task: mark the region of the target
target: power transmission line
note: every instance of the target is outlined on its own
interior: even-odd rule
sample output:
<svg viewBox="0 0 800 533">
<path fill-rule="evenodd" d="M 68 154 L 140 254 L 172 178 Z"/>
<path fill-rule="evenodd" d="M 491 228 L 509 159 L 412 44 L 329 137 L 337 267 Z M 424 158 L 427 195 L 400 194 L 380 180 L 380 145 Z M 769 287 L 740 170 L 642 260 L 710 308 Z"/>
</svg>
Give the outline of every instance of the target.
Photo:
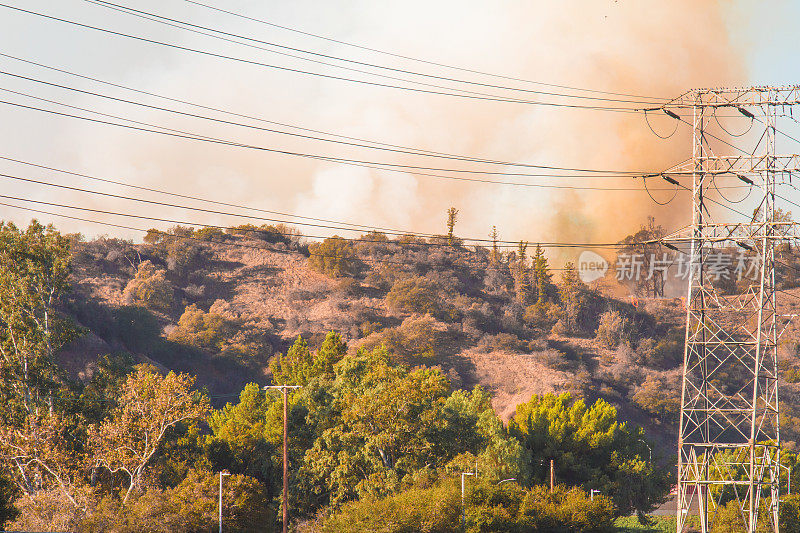
<svg viewBox="0 0 800 533">
<path fill-rule="evenodd" d="M 1 75 L 96 97 L 150 109 L 213 122 L 295 137 L 310 140 L 332 143 L 354 147 L 385 151 L 393 153 L 467 162 L 529 168 L 554 168 L 540 165 L 481 159 L 467 156 L 446 155 L 441 153 L 425 152 L 415 149 L 409 149 L 389 148 L 331 139 L 261 127 L 249 124 L 212 117 L 149 104 L 143 102 L 121 98 L 110 95 L 46 81 L 28 76 L 0 70 Z M 28 93 L 6 89 L 1 90 L 32 98 L 40 98 Z M 525 174 L 526 176 L 541 177 L 562 177 L 558 175 Z M 583 172 L 590 173 L 595 171 L 587 169 L 562 169 L 574 172 Z M 629 177 L 634 172 L 628 171 L 613 171 L 616 173 L 625 173 L 625 176 L 613 176 L 616 177 Z M 49 102 L 64 105 L 59 102 L 48 100 Z M 612 171 L 602 171 L 611 173 Z"/>
<path fill-rule="evenodd" d="M 642 105 L 647 105 L 647 101 L 568 94 L 520 88 L 424 73 L 341 57 L 289 46 L 239 34 L 228 32 L 214 28 L 164 16 L 150 11 L 141 10 L 103 0 L 85 0 L 86 2 L 124 13 L 189 31 L 193 28 L 243 40 L 250 41 L 282 49 L 359 65 L 417 76 L 489 88 L 511 91 L 517 91 L 541 95 L 608 102 L 631 103 Z M 462 90 L 451 87 L 432 85 L 434 87 L 452 90 Z M 322 64 L 339 68 L 347 68 L 334 64 L 322 62 Z M 289 56 L 308 61 L 320 62 L 294 55 Z M 216 38 L 222 38 L 216 35 L 200 32 L 195 32 Z M 375 73 L 367 71 L 355 70 L 359 72 L 374 75 Z M 238 44 L 246 45 L 235 40 L 223 39 Z M 420 83 L 412 80 L 400 79 L 407 82 Z M 274 53 L 274 50 L 259 48 Z M 651 102 L 653 106 L 659 104 Z"/>
<path fill-rule="evenodd" d="M 348 136 L 287 123 L 270 120 L 255 116 L 236 112 L 216 107 L 205 105 L 152 92 L 82 74 L 4 53 L 0 53 L 0 57 L 10 59 L 56 72 L 102 84 L 153 97 L 202 109 L 221 113 L 232 116 L 238 117 L 309 132 L 348 140 L 413 151 L 457 157 L 468 157 L 456 154 L 441 152 L 376 141 L 359 137 Z M 475 159 L 485 162 L 499 162 L 493 160 Z"/>
<path fill-rule="evenodd" d="M 360 160 L 285 150 L 221 139 L 145 123 L 137 122 L 151 127 L 149 128 L 97 119 L 4 100 L 0 100 L 0 104 L 41 112 L 54 115 L 144 132 L 155 133 L 168 136 L 254 150 L 331 162 L 366 168 L 453 180 L 502 185 L 508 185 L 539 188 L 553 188 L 599 190 L 616 190 L 609 187 L 587 187 L 561 186 L 520 182 L 510 182 L 458 176 L 418 172 L 418 170 L 429 170 L 446 172 L 523 177 L 541 177 L 535 174 L 444 168 Z M 13 91 L 7 90 L 60 105 L 136 123 L 134 120 L 107 114 Z M 581 178 L 608 178 L 607 174 L 587 174 Z M 574 171 L 589 173 L 606 171 L 591 169 L 574 169 Z M 630 173 L 631 178 L 644 175 L 654 175 L 651 173 Z M 537 167 L 569 171 L 566 167 Z"/>
<path fill-rule="evenodd" d="M 671 100 L 668 98 L 647 96 L 618 92 L 606 91 L 555 84 L 486 72 L 413 57 L 390 52 L 374 48 L 356 44 L 304 31 L 242 14 L 192 0 L 185 0 L 186 2 L 212 10 L 277 28 L 331 42 L 392 57 L 421 63 L 453 70 L 536 85 L 599 94 L 604 94 L 651 100 Z"/>
<path fill-rule="evenodd" d="M 194 222 L 177 219 L 150 216 L 138 214 L 99 209 L 70 204 L 65 204 L 9 195 L 0 194 L 0 198 L 11 200 L 20 201 L 60 208 L 90 212 L 100 214 L 132 218 L 156 222 L 223 229 L 236 230 L 239 226 L 224 226 L 199 222 Z M 639 243 L 601 243 L 535 242 L 544 248 L 616 248 Z M 517 247 L 520 241 L 497 241 L 493 239 L 479 238 L 459 238 L 460 240 L 475 243 L 509 243 L 502 246 L 512 248 Z M 427 243 L 412 243 L 428 246 L 451 247 L 451 244 Z M 277 231 L 273 232 L 285 236 L 292 236 L 296 234 Z M 384 240 L 366 241 L 361 238 L 361 242 L 367 242 L 384 243 Z M 311 238 L 328 238 L 323 236 L 314 236 L 304 235 Z M 335 236 L 333 237 L 344 240 L 354 240 Z M 265 230 L 256 229 L 251 232 L 260 232 Z M 402 233 L 394 233 L 398 236 L 407 235 Z M 317 224 L 317 228 L 326 227 Z M 443 236 L 430 235 L 434 238 Z M 343 228 L 335 228 L 327 228 L 337 230 Z M 151 203 L 145 200 L 140 201 Z M 297 223 L 287 222 L 291 224 Z"/>
<path fill-rule="evenodd" d="M 1 3 L 0 7 L 83 28 L 170 48 L 251 65 L 343 81 L 422 93 L 457 97 L 466 99 L 567 108 L 597 110 L 627 113 L 635 113 L 642 112 L 643 108 L 625 107 L 592 106 L 540 101 L 525 100 L 493 96 L 482 96 L 470 94 L 454 93 L 411 87 L 376 82 L 301 70 L 219 53 L 189 47 L 108 29 L 50 15 Z"/>
</svg>

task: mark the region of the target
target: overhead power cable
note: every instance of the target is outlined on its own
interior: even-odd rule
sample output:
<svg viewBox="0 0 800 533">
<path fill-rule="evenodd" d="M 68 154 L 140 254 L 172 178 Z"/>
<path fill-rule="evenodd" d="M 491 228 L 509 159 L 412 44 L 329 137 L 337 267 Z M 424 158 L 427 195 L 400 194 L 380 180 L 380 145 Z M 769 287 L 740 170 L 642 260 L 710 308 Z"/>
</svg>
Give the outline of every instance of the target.
<svg viewBox="0 0 800 533">
<path fill-rule="evenodd" d="M 0 198 L 17 201 L 27 202 L 52 207 L 89 212 L 98 214 L 116 216 L 178 225 L 214 228 L 224 230 L 236 230 L 238 226 L 226 226 L 168 218 L 150 216 L 133 213 L 121 212 L 47 201 L 9 195 L 0 194 Z M 546 242 L 530 241 L 544 248 L 616 248 L 645 243 L 592 243 Z M 470 238 L 469 242 L 479 242 L 486 244 L 497 242 L 511 242 L 509 241 L 496 241 L 492 239 L 478 238 Z M 449 244 L 430 243 L 429 245 L 450 247 Z M 362 242 L 371 242 L 382 243 L 386 241 L 371 241 L 358 239 Z M 328 237 L 304 235 L 313 238 L 326 238 Z M 520 241 L 515 241 L 510 246 L 516 247 Z M 355 240 L 342 237 L 333 237 L 345 240 Z M 460 241 L 466 239 L 459 237 Z M 443 234 L 437 237 L 445 237 Z"/>
<path fill-rule="evenodd" d="M 324 36 L 267 21 L 193 0 L 185 0 L 186 2 L 221 13 L 273 27 L 338 44 L 387 56 L 457 71 L 530 84 L 542 86 L 598 94 L 603 94 L 650 100 L 658 100 L 669 101 L 670 98 L 637 95 L 628 93 L 607 91 L 549 83 L 493 73 L 427 60 L 390 52 Z"/>
<path fill-rule="evenodd" d="M 411 149 L 390 148 L 347 141 L 343 141 L 267 128 L 250 124 L 217 118 L 144 103 L 139 101 L 121 98 L 106 94 L 55 83 L 6 71 L 0 70 L 1 75 L 74 92 L 154 110 L 212 122 L 235 126 L 310 140 L 325 142 L 355 147 L 416 156 L 485 164 L 531 168 L 554 168 L 540 165 L 483 159 L 466 156 L 448 155 Z M 562 169 L 566 171 L 591 173 L 595 171 L 586 169 Z M 33 98 L 39 98 L 28 93 L 3 89 L 18 94 Z M 616 173 L 623 173 L 627 177 L 634 172 L 628 171 L 613 171 Z M 543 177 L 558 177 L 558 175 L 547 175 Z M 58 102 L 48 100 L 52 103 Z M 612 171 L 602 171 L 611 173 Z"/>
<path fill-rule="evenodd" d="M 379 170 L 434 177 L 444 179 L 492 184 L 540 188 L 599 190 L 630 190 L 610 187 L 580 187 L 491 180 L 486 179 L 419 172 L 419 170 L 429 170 L 458 173 L 481 174 L 522 177 L 540 177 L 535 174 L 469 170 L 465 169 L 452 169 L 359 160 L 279 149 L 216 138 L 153 125 L 146 127 L 103 120 L 0 99 L 0 104 L 46 113 L 67 118 L 71 118 L 133 130 L 210 143 L 306 158 Z M 557 170 L 570 170 L 562 167 L 543 167 L 539 168 L 549 168 Z M 592 172 L 604 172 L 595 170 L 581 169 L 575 171 Z M 83 111 L 104 115 L 96 111 L 81 108 Z M 630 178 L 640 176 L 647 173 L 631 174 Z M 115 117 L 121 120 L 135 122 L 130 119 Z M 590 175 L 580 177 L 605 177 Z M 67 104 L 58 104 L 76 108 Z"/>
<path fill-rule="evenodd" d="M 82 74 L 4 53 L 0 53 L 0 57 L 2 57 L 82 79 L 161 99 L 175 103 L 179 103 L 200 109 L 222 113 L 227 115 L 290 128 L 352 141 L 372 144 L 405 150 L 458 157 L 468 157 L 463 155 L 435 151 L 376 141 L 359 137 L 349 136 L 287 123 L 270 120 L 260 117 L 231 111 L 226 109 L 205 105 L 152 92 Z M 475 158 L 477 160 L 489 162 L 494 161 Z"/>
<path fill-rule="evenodd" d="M 259 117 L 235 112 L 217 107 L 213 107 L 167 96 L 108 81 L 22 58 L 8 54 L 0 53 L 0 57 L 2 57 L 93 82 L 165 100 L 227 115 L 285 127 L 362 143 L 366 143 L 416 153 L 450 157 L 479 163 L 498 164 L 509 166 L 522 166 L 523 164 L 493 159 L 489 159 L 418 148 L 376 141 L 358 137 L 347 136 L 330 132 L 269 120 Z M 537 174 L 536 177 L 566 177 L 560 174 Z"/>
<path fill-rule="evenodd" d="M 383 83 L 302 70 L 228 55 L 157 40 L 95 26 L 18 7 L 0 3 L 0 7 L 79 27 L 165 47 L 218 58 L 267 68 L 356 83 L 403 90 L 427 94 L 434 94 L 468 99 L 567 108 L 597 110 L 628 113 L 638 113 L 642 109 L 633 107 L 610 107 L 573 104 L 555 102 L 537 101 L 491 96 L 481 96 L 472 94 L 456 93 Z"/>
<path fill-rule="evenodd" d="M 352 59 L 276 43 L 193 23 L 183 20 L 168 17 L 149 11 L 142 10 L 103 0 L 85 0 L 86 2 L 150 20 L 189 31 L 195 29 L 213 33 L 198 33 L 216 38 L 223 36 L 239 39 L 291 51 L 367 67 L 433 79 L 508 91 L 516 91 L 547 96 L 566 98 L 647 105 L 649 103 L 639 100 L 569 94 L 514 87 L 425 73 L 367 62 Z M 308 61 L 320 62 L 292 54 L 291 57 Z M 322 62 L 322 64 L 339 68 L 347 68 L 334 64 Z M 357 72 L 369 74 L 376 74 L 368 71 L 357 70 Z M 400 79 L 400 81 L 419 83 L 413 80 Z M 440 88 L 455 90 L 451 87 L 434 86 Z M 228 42 L 242 43 L 225 38 Z M 652 100 L 649 104 L 660 105 Z M 267 51 L 274 52 L 274 50 L 259 48 Z"/>
<path fill-rule="evenodd" d="M 146 187 L 124 182 L 58 168 L 0 155 L 0 159 L 15 163 L 99 182 L 111 184 L 137 190 L 155 193 L 163 195 L 215 205 L 238 208 L 256 212 L 292 218 L 350 226 L 367 231 L 377 230 L 382 231 L 395 231 L 390 228 L 332 220 L 323 218 L 305 216 L 284 212 L 269 210 L 190 195 L 172 192 L 161 189 Z M 427 236 L 431 234 L 408 231 L 408 234 Z"/>
</svg>

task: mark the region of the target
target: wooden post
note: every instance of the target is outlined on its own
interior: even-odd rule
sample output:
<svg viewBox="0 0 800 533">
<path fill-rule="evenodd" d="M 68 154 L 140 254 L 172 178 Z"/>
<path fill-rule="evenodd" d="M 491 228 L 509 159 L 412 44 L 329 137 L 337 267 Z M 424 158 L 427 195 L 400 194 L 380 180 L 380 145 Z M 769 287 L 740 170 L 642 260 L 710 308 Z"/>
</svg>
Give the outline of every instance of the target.
<svg viewBox="0 0 800 533">
<path fill-rule="evenodd" d="M 554 492 L 555 484 L 554 462 L 554 459 L 550 459 L 550 493 Z"/>
</svg>

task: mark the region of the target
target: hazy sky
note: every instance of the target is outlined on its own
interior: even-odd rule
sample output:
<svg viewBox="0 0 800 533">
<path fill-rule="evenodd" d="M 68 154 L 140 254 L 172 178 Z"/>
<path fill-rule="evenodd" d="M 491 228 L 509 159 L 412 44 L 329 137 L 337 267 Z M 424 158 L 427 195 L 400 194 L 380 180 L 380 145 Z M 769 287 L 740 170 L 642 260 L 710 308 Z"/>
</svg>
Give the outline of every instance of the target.
<svg viewBox="0 0 800 533">
<path fill-rule="evenodd" d="M 696 86 L 800 83 L 800 67 L 795 26 L 800 17 L 800 2 L 603 0 L 532 2 L 409 1 L 287 2 L 236 0 L 203 0 L 208 3 L 257 18 L 404 55 L 543 82 L 625 93 L 672 97 Z M 169 49 L 0 8 L 0 53 L 169 96 L 269 120 L 405 146 L 502 160 L 571 167 L 656 171 L 690 156 L 688 130 L 684 125 L 666 142 L 653 135 L 640 115 L 491 102 L 413 93 L 311 76 Z M 686 224 L 686 195 L 678 195 L 671 207 L 657 208 L 643 192 L 600 193 L 470 183 L 368 169 L 122 129 L 0 104 L 0 155 L 138 185 L 287 213 L 422 232 L 444 232 L 445 209 L 453 204 L 461 210 L 458 234 L 485 238 L 493 224 L 505 239 L 594 241 L 619 239 L 653 213 L 670 228 Z M 453 161 L 408 157 L 217 124 L 85 95 L 0 75 L 0 87 L 142 122 L 269 148 L 373 161 L 455 168 Z M 376 78 L 224 42 L 113 11 L 82 0 L 7 0 L 10 5 L 153 39 L 290 68 L 367 79 Z M 449 70 L 371 53 L 214 12 L 181 0 L 116 0 L 131 7 L 284 45 L 400 68 L 542 90 L 554 89 Z M 223 225 L 243 224 L 244 219 L 152 206 L 2 178 L 0 194 L 155 217 Z M 249 119 L 234 119 L 83 80 L 0 57 L 0 70 L 147 103 L 269 127 Z M 170 201 L 163 197 L 0 160 L 0 173 L 120 194 Z M 22 223 L 34 216 L 67 231 L 141 238 L 139 233 L 0 206 L 0 218 Z M 40 209 L 135 227 L 165 227 L 169 224 L 39 205 Z M 88 114 L 0 90 L 0 100 L 84 115 Z M 477 176 L 481 178 L 592 186 L 599 180 Z M 656 116 L 652 127 L 669 134 L 675 124 Z M 641 181 L 615 180 L 613 187 L 638 188 Z M 301 226 L 306 235 L 325 235 L 325 230 Z M 734 133 L 747 125 L 731 119 Z M 536 94 L 516 94 L 524 98 L 546 99 Z"/>
</svg>

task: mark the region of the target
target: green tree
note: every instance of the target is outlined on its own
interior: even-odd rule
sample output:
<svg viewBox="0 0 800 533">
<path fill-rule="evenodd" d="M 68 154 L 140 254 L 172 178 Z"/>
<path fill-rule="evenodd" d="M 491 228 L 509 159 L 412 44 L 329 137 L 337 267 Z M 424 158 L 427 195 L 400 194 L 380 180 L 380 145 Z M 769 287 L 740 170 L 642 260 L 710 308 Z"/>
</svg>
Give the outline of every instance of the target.
<svg viewBox="0 0 800 533">
<path fill-rule="evenodd" d="M 617 422 L 617 410 L 602 399 L 587 407 L 583 400 L 574 400 L 568 392 L 560 395 L 534 396 L 529 402 L 519 405 L 510 424 L 510 431 L 519 438 L 526 451 L 526 457 L 532 476 L 525 481 L 530 485 L 548 480 L 550 459 L 554 460 L 557 480 L 566 484 L 583 486 L 584 490 L 597 489 L 612 498 L 620 514 L 625 515 L 635 511 L 641 514 L 648 513 L 661 502 L 669 484 L 669 474 L 648 461 L 649 452 L 641 429 L 630 429 L 626 424 Z"/>
<path fill-rule="evenodd" d="M 309 250 L 309 264 L 312 269 L 325 275 L 331 277 L 340 277 L 353 275 L 356 272 L 357 262 L 356 254 L 350 241 L 338 236 L 335 236 L 325 239 L 320 243 L 311 243 L 308 248 Z"/>
<path fill-rule="evenodd" d="M 274 381 L 279 384 L 300 385 L 306 385 L 313 379 L 319 377 L 333 378 L 334 366 L 344 355 L 347 351 L 347 346 L 342 340 L 340 334 L 333 332 L 329 332 L 320 348 L 316 353 L 312 354 L 308 347 L 307 343 L 300 335 L 284 356 L 280 354 L 269 364 L 272 372 Z"/>
<path fill-rule="evenodd" d="M 322 505 L 338 505 L 356 498 L 381 498 L 396 492 L 415 480 L 437 471 L 459 470 L 464 463 L 472 467 L 477 459 L 483 474 L 497 479 L 501 476 L 516 477 L 523 450 L 508 434 L 492 409 L 488 394 L 479 389 L 470 393 L 460 392 L 449 393 L 449 382 L 439 371 L 423 368 L 410 369 L 401 365 L 392 365 L 385 350 L 380 348 L 370 352 L 362 349 L 357 354 L 345 356 L 335 367 L 335 378 L 326 392 L 301 391 L 317 401 L 316 405 L 309 404 L 309 419 L 314 419 L 316 440 L 307 452 L 299 475 L 297 492 L 304 497 L 303 505 L 307 513 Z"/>
<path fill-rule="evenodd" d="M 277 485 L 277 473 L 274 460 L 278 453 L 277 449 L 267 438 L 267 414 L 274 404 L 278 403 L 275 396 L 266 394 L 258 384 L 250 383 L 240 392 L 238 404 L 227 403 L 222 409 L 213 411 L 207 420 L 213 434 L 206 437 L 207 453 L 217 470 L 227 469 L 231 472 L 245 474 L 268 484 Z"/>
<path fill-rule="evenodd" d="M 381 497 L 397 490 L 404 476 L 423 467 L 433 459 L 431 431 L 442 422 L 436 415 L 447 395 L 448 383 L 440 372 L 424 369 L 409 370 L 389 364 L 387 355 L 379 350 L 344 358 L 337 368 L 337 374 L 333 392 L 335 405 L 339 414 L 338 423 L 322 433 L 306 456 L 306 464 L 300 473 L 321 484 L 314 492 L 329 492 L 331 503 L 338 504 L 356 497 Z"/>
<path fill-rule="evenodd" d="M 538 243 L 533 258 L 533 264 L 534 278 L 536 287 L 537 303 L 543 304 L 552 296 L 553 290 L 553 286 L 551 280 L 552 276 L 549 271 L 548 262 L 543 250 Z"/>
<path fill-rule="evenodd" d="M 68 289 L 68 278 L 70 271 L 70 242 L 51 226 L 44 227 L 34 220 L 24 231 L 9 223 L 0 222 L 0 358 L 0 412 L 7 417 L 20 414 L 20 409 L 31 414 L 39 402 L 48 398 L 56 383 L 55 353 L 75 332 L 70 323 L 56 314 L 55 309 L 60 298 Z"/>
<path fill-rule="evenodd" d="M 515 291 L 517 298 L 523 305 L 529 301 L 532 295 L 531 277 L 531 273 L 528 268 L 526 255 L 528 243 L 520 240 L 518 247 L 512 273 L 514 277 Z"/>
</svg>

